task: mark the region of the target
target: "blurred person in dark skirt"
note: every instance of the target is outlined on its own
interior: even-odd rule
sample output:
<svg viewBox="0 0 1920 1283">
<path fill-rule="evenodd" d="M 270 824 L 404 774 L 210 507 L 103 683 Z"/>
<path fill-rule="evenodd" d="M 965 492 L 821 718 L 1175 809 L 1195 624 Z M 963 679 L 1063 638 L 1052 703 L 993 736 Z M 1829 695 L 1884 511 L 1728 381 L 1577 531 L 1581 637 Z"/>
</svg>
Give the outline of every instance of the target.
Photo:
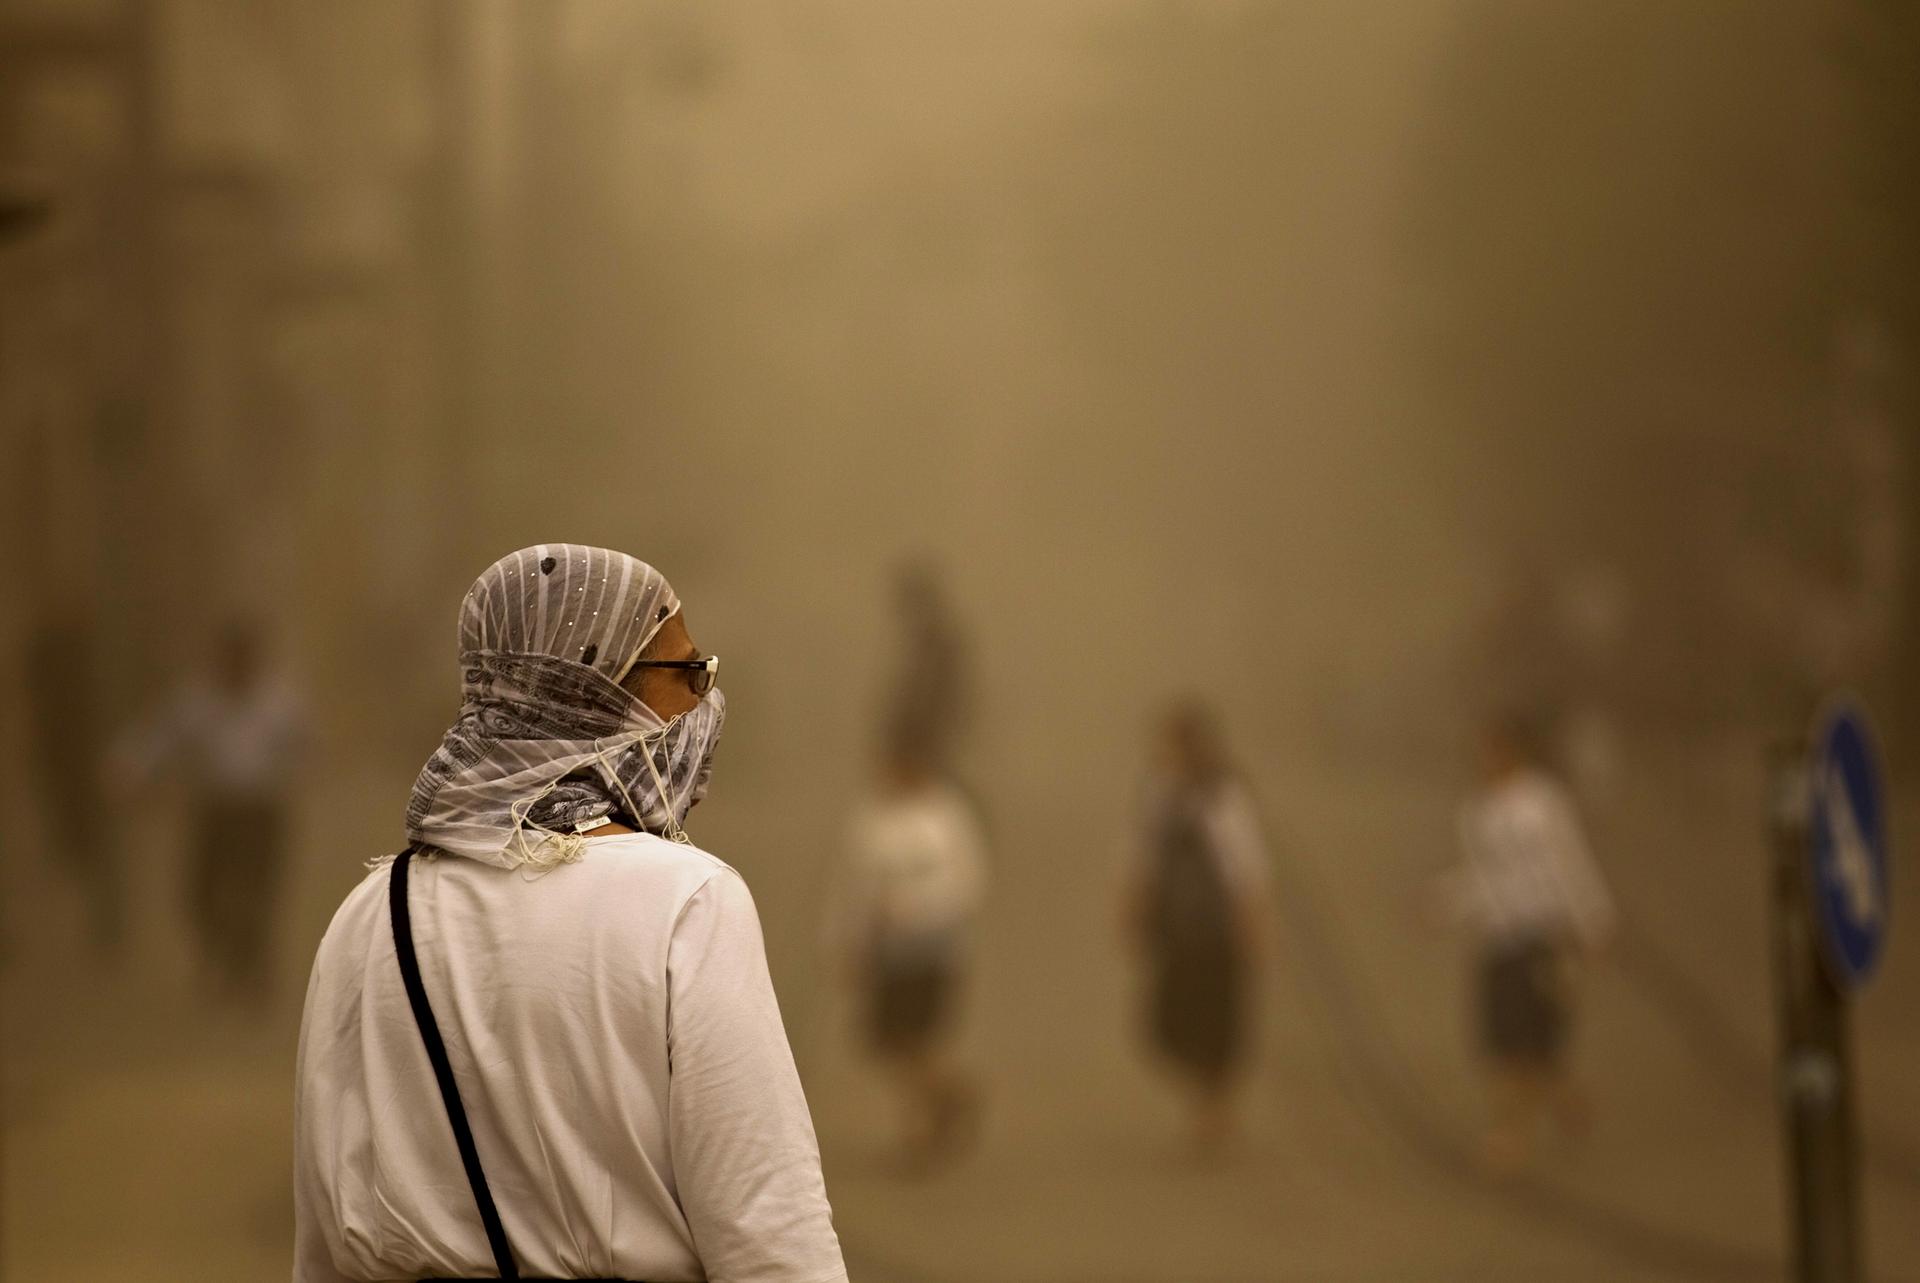
<svg viewBox="0 0 1920 1283">
<path fill-rule="evenodd" d="M 1583 963 L 1605 946 L 1614 922 L 1613 902 L 1590 852 L 1572 797 L 1543 763 L 1532 729 L 1519 717 L 1503 716 L 1488 723 L 1481 746 L 1483 784 L 1462 808 L 1458 826 L 1463 857 L 1434 886 L 1434 913 L 1465 927 L 1475 939 L 1476 1035 L 1489 1075 L 1491 1118 L 1483 1143 L 1483 1162 L 1494 1174 L 1512 1174 L 1530 1162 L 1540 1121 L 1550 1112 L 1569 1135 L 1582 1135 L 1589 1125 L 1589 1106 L 1565 1061 L 1577 1013 L 1577 987 Z"/>
<path fill-rule="evenodd" d="M 257 1008 L 271 995 L 273 975 L 269 948 L 292 831 L 294 774 L 306 742 L 306 717 L 292 686 L 269 671 L 261 636 L 248 624 L 232 623 L 216 638 L 210 671 L 181 690 L 150 722 L 136 729 L 120 746 L 125 779 L 137 783 L 165 775 L 183 786 L 188 795 L 188 868 L 184 886 L 187 909 L 206 985 L 218 996 Z"/>
<path fill-rule="evenodd" d="M 1264 950 L 1269 912 L 1267 851 L 1250 798 L 1230 762 L 1216 722 L 1204 707 L 1191 702 L 1175 707 L 1164 720 L 1147 789 L 1135 856 L 1123 897 L 1124 930 L 1143 958 L 1146 970 L 1145 1025 L 1149 1043 L 1190 1091 L 1194 1140 L 1201 1152 L 1217 1150 L 1233 1133 L 1233 1098 L 1247 1062 L 1255 970 Z"/>
<path fill-rule="evenodd" d="M 875 793 L 857 812 L 850 828 L 846 864 L 835 891 L 831 931 L 860 999 L 866 1043 L 895 1080 L 906 1107 L 905 1146 L 910 1161 L 924 1164 L 954 1156 L 971 1138 L 978 1109 L 978 1090 L 954 1053 L 959 1001 L 969 967 L 972 926 L 986 887 L 986 853 L 981 827 L 967 797 L 935 771 L 936 749 L 910 725 L 899 725 L 886 739 Z"/>
</svg>

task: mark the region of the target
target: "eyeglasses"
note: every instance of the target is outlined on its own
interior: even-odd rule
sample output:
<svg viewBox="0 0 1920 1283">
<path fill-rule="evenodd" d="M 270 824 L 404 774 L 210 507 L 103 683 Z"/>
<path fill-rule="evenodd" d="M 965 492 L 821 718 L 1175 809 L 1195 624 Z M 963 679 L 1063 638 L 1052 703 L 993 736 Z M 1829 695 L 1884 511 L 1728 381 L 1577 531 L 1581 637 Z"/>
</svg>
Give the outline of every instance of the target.
<svg viewBox="0 0 1920 1283">
<path fill-rule="evenodd" d="M 689 684 L 695 695 L 703 696 L 712 690 L 717 680 L 719 657 L 714 654 L 703 658 L 687 660 L 637 660 L 630 666 L 637 668 L 660 668 L 690 671 Z"/>
</svg>

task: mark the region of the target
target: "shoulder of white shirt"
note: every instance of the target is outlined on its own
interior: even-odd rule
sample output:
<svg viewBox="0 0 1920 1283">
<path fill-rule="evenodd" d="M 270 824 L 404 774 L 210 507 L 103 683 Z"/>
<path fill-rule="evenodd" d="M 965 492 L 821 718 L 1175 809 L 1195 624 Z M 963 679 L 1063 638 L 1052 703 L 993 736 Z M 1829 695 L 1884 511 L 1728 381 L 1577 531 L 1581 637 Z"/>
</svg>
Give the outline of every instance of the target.
<svg viewBox="0 0 1920 1283">
<path fill-rule="evenodd" d="M 704 872 L 724 872 L 740 876 L 734 867 L 706 850 L 690 843 L 675 842 L 650 833 L 634 832 L 604 835 L 587 839 L 594 847 L 603 849 L 616 846 L 629 846 L 647 851 L 650 856 L 685 861 Z"/>
</svg>

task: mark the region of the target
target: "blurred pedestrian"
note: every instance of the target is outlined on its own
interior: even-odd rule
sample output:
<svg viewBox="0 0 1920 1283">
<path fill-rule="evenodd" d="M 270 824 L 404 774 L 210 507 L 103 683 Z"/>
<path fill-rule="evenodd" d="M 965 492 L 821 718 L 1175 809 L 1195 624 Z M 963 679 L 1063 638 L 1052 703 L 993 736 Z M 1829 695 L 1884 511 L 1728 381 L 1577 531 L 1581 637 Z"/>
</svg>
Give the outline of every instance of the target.
<svg viewBox="0 0 1920 1283">
<path fill-rule="evenodd" d="M 1246 1067 L 1256 968 L 1264 953 L 1269 920 L 1268 853 L 1250 797 L 1232 765 L 1215 719 L 1203 706 L 1189 702 L 1173 708 L 1162 723 L 1140 823 L 1137 854 L 1124 891 L 1123 916 L 1126 933 L 1142 955 L 1146 969 L 1146 1030 L 1151 1045 L 1190 1090 L 1194 1140 L 1202 1153 L 1215 1150 L 1232 1137 L 1234 1093 Z"/>
<path fill-rule="evenodd" d="M 896 574 L 895 597 L 901 635 L 900 662 L 883 720 L 886 736 L 896 743 L 913 743 L 928 769 L 942 778 L 952 777 L 959 742 L 970 715 L 970 691 L 964 640 L 938 567 L 928 560 L 905 563 Z"/>
<path fill-rule="evenodd" d="M 307 715 L 292 683 L 269 666 L 263 639 L 252 625 L 234 621 L 215 640 L 210 670 L 181 689 L 150 722 L 134 729 L 121 748 L 126 781 L 135 784 L 166 776 L 188 793 L 188 859 L 184 898 L 205 981 L 217 995 L 258 1007 L 271 995 L 273 976 L 270 947 L 293 829 L 297 773 L 307 741 Z"/>
<path fill-rule="evenodd" d="M 1462 808 L 1458 823 L 1462 860 L 1439 879 L 1434 891 L 1437 912 L 1469 929 L 1476 942 L 1478 1039 L 1490 1080 L 1491 1118 L 1483 1144 L 1483 1161 L 1496 1174 L 1510 1174 L 1528 1164 L 1542 1114 L 1551 1112 L 1567 1132 L 1580 1135 L 1588 1125 L 1588 1104 L 1566 1066 L 1566 1053 L 1576 1015 L 1580 964 L 1605 946 L 1615 918 L 1611 897 L 1592 857 L 1570 793 L 1545 766 L 1535 736 L 1521 719 L 1501 716 L 1485 727 L 1481 750 L 1482 784 Z"/>
<path fill-rule="evenodd" d="M 295 1283 L 484 1277 L 845 1283 L 813 1130 L 770 980 L 757 909 L 742 877 L 688 840 L 683 824 L 704 795 L 727 708 L 716 682 L 719 660 L 694 646 L 679 599 L 656 569 L 612 550 L 554 543 L 509 554 L 472 584 L 459 619 L 462 709 L 414 783 L 404 852 L 378 861 L 337 912 L 316 955 L 302 1026 L 295 1111 Z"/>
<path fill-rule="evenodd" d="M 906 1108 L 906 1148 L 910 1159 L 923 1164 L 952 1156 L 972 1137 L 979 1099 L 970 1075 L 956 1062 L 953 1046 L 960 993 L 968 970 L 971 930 L 987 881 L 983 831 L 966 796 L 935 772 L 932 751 L 916 737 L 895 737 L 885 744 L 875 793 L 857 812 L 850 828 L 845 867 L 834 897 L 832 933 L 861 999 L 868 1043 L 896 1080 Z"/>
</svg>

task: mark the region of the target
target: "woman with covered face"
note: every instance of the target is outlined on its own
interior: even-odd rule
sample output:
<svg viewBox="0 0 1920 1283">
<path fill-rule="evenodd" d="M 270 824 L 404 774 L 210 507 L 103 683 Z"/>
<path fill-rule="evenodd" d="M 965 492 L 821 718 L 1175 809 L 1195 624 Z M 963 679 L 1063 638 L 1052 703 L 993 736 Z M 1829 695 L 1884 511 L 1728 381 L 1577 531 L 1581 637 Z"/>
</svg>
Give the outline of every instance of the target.
<svg viewBox="0 0 1920 1283">
<path fill-rule="evenodd" d="M 774 997 L 753 901 L 737 872 L 690 842 L 682 825 L 703 794 L 726 708 L 715 681 L 719 661 L 695 647 L 679 600 L 657 570 L 622 553 L 575 545 L 541 545 L 506 556 L 474 582 L 459 623 L 463 699 L 458 717 L 420 773 L 406 814 L 407 850 L 377 861 L 335 916 L 316 956 L 302 1028 L 296 1095 L 296 1283 L 484 1276 L 638 1280 L 733 1278 L 810 1283 L 844 1279 L 811 1123 Z"/>
<path fill-rule="evenodd" d="M 1124 928 L 1146 967 L 1145 1022 L 1149 1043 L 1190 1092 L 1194 1138 L 1201 1151 L 1214 1150 L 1231 1136 L 1233 1094 L 1245 1066 L 1254 969 L 1263 949 L 1268 911 L 1268 856 L 1251 800 L 1229 761 L 1218 728 L 1205 708 L 1188 702 L 1169 711 L 1161 726 L 1124 901 Z"/>
</svg>

